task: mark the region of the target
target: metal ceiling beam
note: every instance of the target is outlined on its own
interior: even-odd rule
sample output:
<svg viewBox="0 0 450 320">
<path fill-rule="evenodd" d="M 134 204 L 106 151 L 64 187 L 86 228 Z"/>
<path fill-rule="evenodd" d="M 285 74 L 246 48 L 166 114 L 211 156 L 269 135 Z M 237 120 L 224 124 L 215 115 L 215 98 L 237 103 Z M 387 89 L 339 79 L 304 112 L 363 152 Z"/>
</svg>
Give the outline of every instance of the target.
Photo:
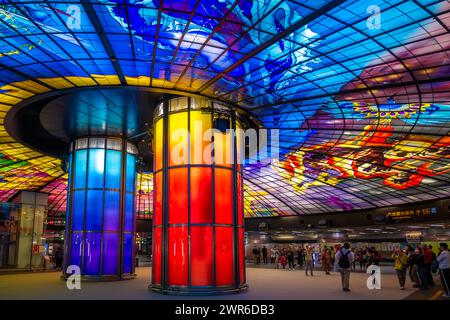
<svg viewBox="0 0 450 320">
<path fill-rule="evenodd" d="M 106 34 L 95 11 L 94 7 L 90 1 L 86 0 L 81 0 L 81 3 L 101 42 L 105 50 L 108 55 L 111 62 L 122 85 L 126 85 L 126 82 L 124 74 L 116 57 L 113 49 L 111 44 L 108 39 Z"/>
<path fill-rule="evenodd" d="M 202 92 L 220 79 L 225 75 L 244 63 L 256 55 L 282 39 L 292 33 L 330 11 L 347 1 L 348 0 L 336 0 L 329 3 L 313 13 L 307 16 L 278 34 L 260 46 L 251 51 L 245 56 L 230 66 L 199 88 L 198 92 Z"/>
</svg>

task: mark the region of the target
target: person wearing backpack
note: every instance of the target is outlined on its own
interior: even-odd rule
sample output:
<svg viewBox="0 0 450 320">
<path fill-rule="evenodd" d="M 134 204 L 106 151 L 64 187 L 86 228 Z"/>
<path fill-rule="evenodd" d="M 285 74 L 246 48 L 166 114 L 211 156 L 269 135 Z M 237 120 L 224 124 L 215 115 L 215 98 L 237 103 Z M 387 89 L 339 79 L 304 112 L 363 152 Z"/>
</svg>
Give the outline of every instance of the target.
<svg viewBox="0 0 450 320">
<path fill-rule="evenodd" d="M 335 259 L 337 262 L 339 271 L 341 275 L 342 287 L 343 291 L 345 292 L 349 292 L 350 268 L 352 263 L 354 259 L 354 255 L 350 249 L 350 245 L 349 243 L 345 243 L 342 249 L 339 250 L 336 254 Z"/>
</svg>

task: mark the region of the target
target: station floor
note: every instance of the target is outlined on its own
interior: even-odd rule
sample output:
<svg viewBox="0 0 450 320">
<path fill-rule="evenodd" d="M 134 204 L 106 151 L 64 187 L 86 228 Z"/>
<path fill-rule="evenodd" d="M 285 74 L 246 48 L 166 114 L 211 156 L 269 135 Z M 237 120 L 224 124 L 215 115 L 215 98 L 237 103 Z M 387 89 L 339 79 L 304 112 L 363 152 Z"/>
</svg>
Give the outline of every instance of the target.
<svg viewBox="0 0 450 320">
<path fill-rule="evenodd" d="M 345 299 L 370 300 L 375 299 L 390 300 L 413 299 L 427 300 L 442 299 L 442 289 L 439 285 L 435 288 L 427 291 L 422 291 L 412 288 L 409 281 L 405 291 L 399 290 L 398 282 L 392 267 L 382 267 L 381 290 L 368 290 L 366 286 L 367 274 L 354 271 L 351 275 L 350 282 L 351 293 L 342 292 L 339 274 L 334 272 L 330 275 L 325 275 L 323 271 L 316 271 L 313 277 L 306 277 L 303 270 L 291 271 L 260 267 L 247 267 L 247 281 L 249 289 L 238 294 L 190 297 L 161 295 L 148 289 L 151 272 L 151 267 L 141 267 L 136 269 L 137 277 L 132 280 L 117 282 L 105 282 L 99 283 L 83 282 L 80 290 L 68 290 L 64 281 L 60 279 L 60 272 L 9 274 L 0 275 L 0 299 L 4 300 L 15 299 L 40 300 L 44 299 L 67 300 L 81 299 L 86 300 L 100 299 L 167 300 L 188 299 L 192 300 L 211 299 L 243 300 L 252 299 L 262 300 L 269 299 L 294 299 L 306 300 L 310 299 L 327 300 Z"/>
</svg>

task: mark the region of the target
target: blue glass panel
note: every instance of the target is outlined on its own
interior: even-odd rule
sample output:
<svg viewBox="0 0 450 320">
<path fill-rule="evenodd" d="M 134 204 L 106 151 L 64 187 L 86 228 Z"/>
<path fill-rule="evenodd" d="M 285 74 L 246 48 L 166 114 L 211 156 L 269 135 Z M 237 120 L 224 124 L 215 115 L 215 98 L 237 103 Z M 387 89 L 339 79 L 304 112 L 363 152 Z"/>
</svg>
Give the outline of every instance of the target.
<svg viewBox="0 0 450 320">
<path fill-rule="evenodd" d="M 127 163 L 126 164 L 126 191 L 130 192 L 134 192 L 135 184 L 135 177 L 136 173 L 135 166 L 136 157 L 134 155 L 128 154 L 127 153 L 126 159 Z"/>
<path fill-rule="evenodd" d="M 100 263 L 101 241 L 101 233 L 86 233 L 86 242 L 84 254 L 84 273 L 88 275 L 98 275 L 100 271 Z"/>
<path fill-rule="evenodd" d="M 102 269 L 102 273 L 108 275 L 117 273 L 118 251 L 119 251 L 118 240 L 119 236 L 115 233 L 104 233 L 103 240 L 103 246 Z"/>
<path fill-rule="evenodd" d="M 102 196 L 103 192 L 96 190 L 88 190 L 87 193 L 86 217 L 86 230 L 93 231 L 97 230 L 101 230 L 102 224 L 102 209 L 103 201 Z"/>
<path fill-rule="evenodd" d="M 74 170 L 75 168 L 74 185 L 74 189 L 83 188 L 85 188 L 86 184 L 86 168 L 87 154 L 87 150 L 79 150 L 75 152 L 75 165 Z"/>
<path fill-rule="evenodd" d="M 121 168 L 121 152 L 113 150 L 106 150 L 106 167 L 105 188 L 110 189 L 108 188 L 119 189 L 120 187 L 120 182 L 121 174 L 120 176 Z"/>
<path fill-rule="evenodd" d="M 70 251 L 70 264 L 72 265 L 76 265 L 81 267 L 82 245 L 83 237 L 83 233 L 78 232 L 74 232 L 73 234 L 72 232 L 72 239 Z"/>
<path fill-rule="evenodd" d="M 105 159 L 105 150 L 101 149 L 90 149 L 89 152 L 88 176 L 88 188 L 103 188 L 103 182 Z"/>
<path fill-rule="evenodd" d="M 126 233 L 123 238 L 123 273 L 131 273 L 132 271 L 132 267 L 133 243 L 133 239 L 132 234 Z"/>
<path fill-rule="evenodd" d="M 134 205 L 135 198 L 134 193 L 127 193 L 125 197 L 125 203 L 124 224 L 124 231 L 127 232 L 133 232 L 134 230 L 134 218 L 135 214 Z"/>
<path fill-rule="evenodd" d="M 119 228 L 119 220 L 120 198 L 120 192 L 105 191 L 104 212 L 104 225 L 103 230 L 113 231 L 117 231 Z"/>
<path fill-rule="evenodd" d="M 83 230 L 84 217 L 85 199 L 85 192 L 86 191 L 83 190 L 79 191 L 75 191 L 74 194 L 73 205 L 72 226 L 72 230 L 76 231 L 79 230 Z"/>
</svg>

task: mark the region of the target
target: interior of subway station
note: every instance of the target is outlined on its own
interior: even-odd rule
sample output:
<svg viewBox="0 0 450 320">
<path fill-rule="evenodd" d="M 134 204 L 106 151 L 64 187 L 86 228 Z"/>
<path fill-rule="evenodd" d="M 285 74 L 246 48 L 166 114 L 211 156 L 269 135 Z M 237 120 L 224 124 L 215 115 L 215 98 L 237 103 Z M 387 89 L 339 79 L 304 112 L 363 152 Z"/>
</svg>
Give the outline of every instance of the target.
<svg viewBox="0 0 450 320">
<path fill-rule="evenodd" d="M 449 1 L 427 0 L 341 1 L 122 1 L 108 0 L 28 1 L 0 0 L 0 289 L 0 299 L 104 299 L 177 299 L 181 297 L 251 299 L 446 299 L 439 271 L 431 275 L 436 286 L 418 289 L 412 275 L 404 289 L 400 291 L 392 257 L 396 249 L 433 247 L 428 251 L 439 257 L 443 243 L 450 243 L 450 125 L 449 52 Z M 327 250 L 337 252 L 347 242 L 354 252 L 375 252 L 383 280 L 381 290 L 367 289 L 367 265 L 351 267 L 351 295 L 343 295 L 337 268 L 325 275 L 322 258 Z M 304 253 L 312 249 L 315 277 L 305 276 Z M 82 291 L 67 290 L 66 284 L 73 274 L 81 276 Z M 288 255 L 292 251 L 295 265 L 283 266 L 271 257 Z"/>
</svg>

